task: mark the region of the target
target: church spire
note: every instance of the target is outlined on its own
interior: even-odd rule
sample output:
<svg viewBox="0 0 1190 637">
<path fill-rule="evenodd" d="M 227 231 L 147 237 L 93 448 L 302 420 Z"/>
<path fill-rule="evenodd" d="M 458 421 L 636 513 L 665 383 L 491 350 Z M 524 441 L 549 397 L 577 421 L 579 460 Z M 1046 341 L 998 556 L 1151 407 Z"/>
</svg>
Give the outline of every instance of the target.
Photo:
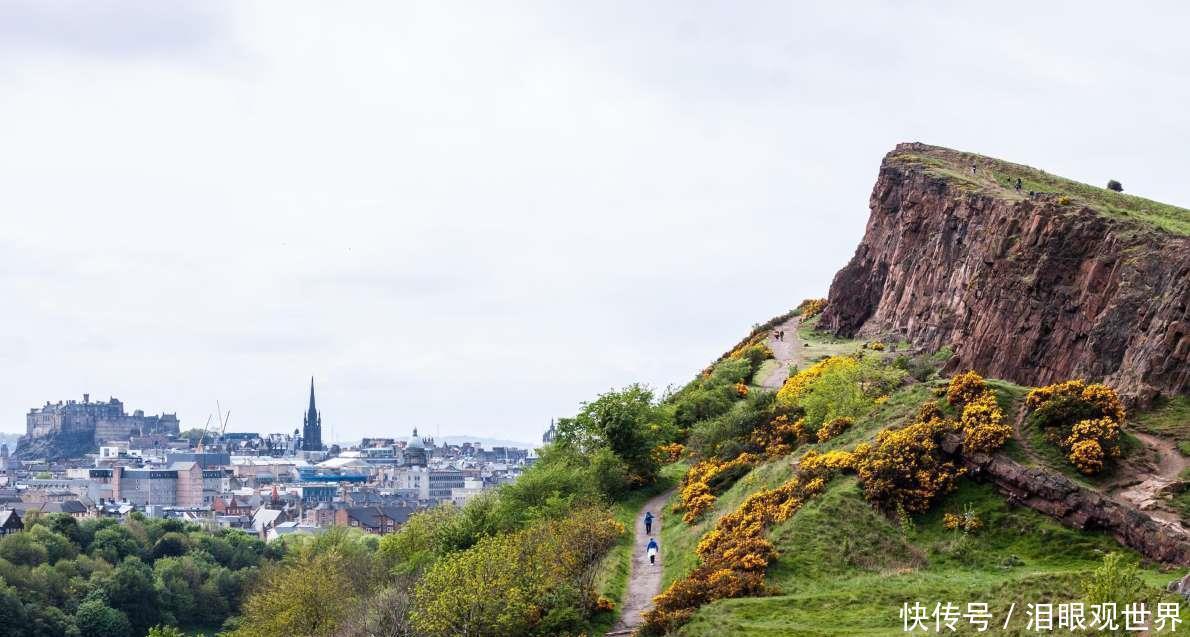
<svg viewBox="0 0 1190 637">
<path fill-rule="evenodd" d="M 302 435 L 302 446 L 303 450 L 312 451 L 317 451 L 322 449 L 321 433 L 321 417 L 316 407 L 314 387 L 314 380 L 311 376 L 309 404 L 308 410 L 304 417 Z"/>
</svg>

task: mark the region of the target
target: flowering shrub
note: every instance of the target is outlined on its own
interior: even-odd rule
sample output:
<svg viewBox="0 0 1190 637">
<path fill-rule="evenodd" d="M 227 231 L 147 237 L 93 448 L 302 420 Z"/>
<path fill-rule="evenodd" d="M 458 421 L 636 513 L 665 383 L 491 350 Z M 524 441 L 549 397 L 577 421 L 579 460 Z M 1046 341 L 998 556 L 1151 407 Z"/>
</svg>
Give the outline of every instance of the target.
<svg viewBox="0 0 1190 637">
<path fill-rule="evenodd" d="M 886 345 L 882 341 L 876 340 L 864 344 L 863 348 L 868 349 L 874 351 L 883 351 L 886 349 Z"/>
<path fill-rule="evenodd" d="M 853 424 L 852 418 L 840 417 L 832 420 L 824 424 L 817 432 L 817 438 L 818 442 L 825 442 L 839 435 Z"/>
<path fill-rule="evenodd" d="M 655 607 L 644 615 L 645 623 L 641 631 L 644 635 L 659 635 L 669 632 L 687 621 L 699 606 L 720 599 L 762 594 L 766 592 L 763 580 L 765 568 L 778 556 L 772 544 L 763 536 L 770 525 L 787 519 L 808 500 L 821 492 L 834 471 L 831 467 L 846 464 L 844 452 L 803 457 L 797 475 L 776 488 L 755 493 L 742 503 L 737 510 L 720 518 L 715 527 L 702 538 L 696 549 L 700 564 L 685 578 L 678 580 L 654 599 Z"/>
<path fill-rule="evenodd" d="M 915 422 L 900 429 L 886 429 L 878 434 L 874 445 L 860 444 L 854 451 L 854 466 L 868 499 L 887 510 L 903 510 L 910 513 L 925 511 L 936 498 L 953 490 L 957 479 L 963 474 L 963 469 L 943 459 L 939 445 L 941 437 L 956 426 L 946 421 L 935 419 Z"/>
<path fill-rule="evenodd" d="M 806 393 L 814 382 L 829 371 L 845 369 L 857 365 L 857 361 L 853 358 L 844 356 L 826 358 L 789 377 L 778 392 L 777 397 L 778 402 L 785 405 L 795 405 L 798 399 Z"/>
<path fill-rule="evenodd" d="M 736 392 L 738 396 L 742 397 L 746 397 L 749 393 L 749 389 L 747 385 L 741 382 L 737 382 L 734 386 Z"/>
<path fill-rule="evenodd" d="M 961 408 L 969 402 L 984 394 L 987 390 L 986 384 L 982 376 L 971 370 L 953 376 L 948 385 L 946 394 L 948 402 L 953 406 Z"/>
<path fill-rule="evenodd" d="M 603 596 L 599 596 L 596 602 L 595 609 L 597 611 L 610 611 L 614 610 L 615 606 L 614 602 Z"/>
<path fill-rule="evenodd" d="M 685 451 L 685 446 L 680 443 L 675 442 L 656 446 L 653 451 L 653 455 L 658 464 L 668 464 L 677 462 Z"/>
<path fill-rule="evenodd" d="M 1026 407 L 1032 410 L 1030 418 L 1045 434 L 1047 439 L 1065 451 L 1068 459 L 1081 473 L 1093 475 L 1103 470 L 1106 459 L 1120 456 L 1119 432 L 1126 415 L 1122 404 L 1114 390 L 1102 384 L 1088 384 L 1080 379 L 1032 389 L 1026 397 Z"/>
<path fill-rule="evenodd" d="M 962 514 L 949 513 L 945 513 L 943 517 L 943 525 L 946 529 L 953 530 L 960 530 L 964 533 L 972 533 L 984 527 L 982 521 L 976 513 L 971 509 L 967 507 Z"/>
<path fill-rule="evenodd" d="M 853 469 L 855 464 L 855 455 L 850 452 L 839 450 L 834 450 L 821 454 L 811 449 L 805 453 L 798 465 L 798 474 L 804 478 L 821 478 L 826 479 L 842 471 Z"/>
<path fill-rule="evenodd" d="M 1004 414 L 998 405 L 994 395 L 991 391 L 986 391 L 978 397 L 966 403 L 963 409 L 960 420 L 964 438 L 963 445 L 965 453 L 991 453 L 1005 444 L 1012 434 L 1012 427 L 1004 421 Z"/>
<path fill-rule="evenodd" d="M 711 482 L 717 477 L 734 470 L 746 470 L 760 458 L 750 453 L 743 453 L 732 460 L 726 462 L 713 458 L 701 461 L 689 469 L 683 480 L 683 486 L 679 494 L 681 502 L 679 508 L 685 511 L 683 519 L 688 524 L 696 521 L 703 513 L 714 505 L 716 498 L 712 491 Z"/>
<path fill-rule="evenodd" d="M 802 419 L 791 423 L 787 415 L 782 414 L 774 418 L 764 425 L 756 428 L 750 436 L 750 442 L 765 451 L 766 457 L 773 458 L 783 456 L 793 451 L 797 445 L 809 442 L 809 434 L 806 430 Z"/>
<path fill-rule="evenodd" d="M 1087 475 L 1093 475 L 1101 471 L 1103 467 L 1105 454 L 1101 445 L 1097 440 L 1088 439 L 1079 440 L 1072 445 L 1068 453 L 1068 460 L 1081 472 Z"/>
<path fill-rule="evenodd" d="M 809 319 L 821 313 L 825 308 L 827 304 L 827 299 L 806 299 L 800 304 L 801 312 L 801 318 L 805 320 Z"/>
</svg>

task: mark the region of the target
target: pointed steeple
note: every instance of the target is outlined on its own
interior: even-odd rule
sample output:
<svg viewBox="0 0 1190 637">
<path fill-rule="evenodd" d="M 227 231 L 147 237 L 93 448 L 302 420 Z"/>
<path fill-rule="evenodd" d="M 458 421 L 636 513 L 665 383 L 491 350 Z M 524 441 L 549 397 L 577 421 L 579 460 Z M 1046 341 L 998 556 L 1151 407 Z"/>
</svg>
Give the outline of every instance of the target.
<svg viewBox="0 0 1190 637">
<path fill-rule="evenodd" d="M 317 414 L 315 400 L 314 382 L 314 378 L 311 377 L 310 389 L 309 406 L 308 414 Z"/>
<path fill-rule="evenodd" d="M 310 394 L 308 410 L 304 417 L 302 436 L 302 450 L 317 451 L 322 449 L 321 434 L 321 421 L 320 414 L 316 407 L 314 387 L 314 380 L 311 376 Z"/>
</svg>

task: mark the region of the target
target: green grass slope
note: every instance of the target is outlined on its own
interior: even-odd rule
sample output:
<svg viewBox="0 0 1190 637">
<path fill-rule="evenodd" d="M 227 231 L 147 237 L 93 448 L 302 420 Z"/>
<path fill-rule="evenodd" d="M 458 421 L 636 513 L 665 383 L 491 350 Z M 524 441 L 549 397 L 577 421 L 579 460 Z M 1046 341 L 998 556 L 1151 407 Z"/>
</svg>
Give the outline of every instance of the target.
<svg viewBox="0 0 1190 637">
<path fill-rule="evenodd" d="M 1190 210 L 1128 194 L 1120 193 L 1060 177 L 1035 168 L 984 156 L 945 148 L 922 145 L 916 150 L 900 150 L 891 155 L 894 161 L 924 166 L 927 172 L 947 179 L 966 189 L 1009 199 L 1022 199 L 1031 191 L 1049 193 L 1067 197 L 1076 205 L 1081 205 L 1113 218 L 1136 220 L 1169 233 L 1184 236 L 1190 235 Z M 1018 177 L 1022 182 L 1022 193 L 1017 193 L 1014 187 Z M 970 168 L 973 162 L 978 166 L 977 173 L 972 175 Z"/>
<path fill-rule="evenodd" d="M 964 608 L 967 602 L 985 602 L 1001 623 L 1011 603 L 1018 605 L 1007 631 L 998 625 L 987 634 L 1008 635 L 1033 634 L 1025 629 L 1024 604 L 1073 602 L 1082 600 L 1081 579 L 1098 566 L 1107 552 L 1116 551 L 1137 557 L 1103 534 L 1070 530 L 1037 512 L 1021 507 L 1009 507 L 992 486 L 964 480 L 959 488 L 931 512 L 904 529 L 876 511 L 866 502 L 854 478 L 840 479 L 788 521 L 775 527 L 769 535 L 782 556 L 769 568 L 767 581 L 779 591 L 768 597 L 722 600 L 702 608 L 679 634 L 689 637 L 736 635 L 904 635 L 899 612 L 902 604 L 951 602 Z M 942 513 L 968 509 L 976 511 L 986 526 L 969 536 L 943 528 Z M 1151 567 L 1143 569 L 1143 578 L 1152 588 L 1152 600 L 1174 601 L 1159 589 L 1174 576 Z"/>
<path fill-rule="evenodd" d="M 790 519 L 771 528 L 768 535 L 781 556 L 768 567 L 766 582 L 775 591 L 771 596 L 719 600 L 701 608 L 677 634 L 689 637 L 820 635 L 904 635 L 900 611 L 902 604 L 954 603 L 964 609 L 968 602 L 986 602 L 998 621 L 986 634 L 1005 635 L 1036 634 L 1026 630 L 1026 604 L 1083 602 L 1083 582 L 1111 551 L 1142 564 L 1142 577 L 1150 589 L 1150 608 L 1158 601 L 1179 601 L 1162 587 L 1184 573 L 1141 561 L 1139 556 L 1103 533 L 1074 530 L 1026 507 L 1009 505 L 993 486 L 970 479 L 961 479 L 959 488 L 925 514 L 903 523 L 882 514 L 867 502 L 855 477 L 837 478 L 821 496 L 810 501 Z M 841 435 L 826 442 L 804 445 L 791 455 L 757 465 L 718 497 L 713 507 L 696 524 L 670 523 L 662 531 L 663 588 L 691 571 L 698 564 L 694 548 L 721 516 L 734 510 L 751 494 L 778 486 L 793 476 L 793 464 L 804 451 L 850 448 L 884 428 L 904 423 L 923 402 L 936 398 L 947 383 L 931 373 L 900 388 Z M 1024 441 L 1010 440 L 1004 451 L 1016 461 L 1058 470 L 1093 488 L 1112 477 L 1088 479 L 1074 471 L 1057 448 L 1026 427 Z M 1181 398 L 1138 418 L 1139 428 L 1184 440 L 1187 402 Z M 803 325 L 798 334 L 808 344 L 806 361 L 856 351 L 860 343 L 835 339 L 814 330 L 813 320 Z M 1029 388 L 990 378 L 988 383 L 1009 420 L 1015 420 Z M 970 535 L 943 528 L 943 514 L 974 511 L 984 526 Z M 919 356 L 922 365 L 940 365 L 948 356 Z M 1128 435 L 1121 441 L 1126 456 L 1140 444 Z M 673 521 L 681 520 L 674 497 L 665 511 Z M 1002 624 L 1010 604 L 1018 606 L 1006 630 Z M 888 351 L 889 359 L 903 354 Z M 943 399 L 940 407 L 952 412 Z"/>
</svg>

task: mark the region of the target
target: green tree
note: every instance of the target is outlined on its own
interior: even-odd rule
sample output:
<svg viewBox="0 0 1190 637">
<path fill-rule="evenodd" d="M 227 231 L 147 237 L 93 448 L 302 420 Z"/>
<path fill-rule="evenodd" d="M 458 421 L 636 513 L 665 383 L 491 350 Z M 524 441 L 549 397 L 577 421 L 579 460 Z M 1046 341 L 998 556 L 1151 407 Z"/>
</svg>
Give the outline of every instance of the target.
<svg viewBox="0 0 1190 637">
<path fill-rule="evenodd" d="M 180 630 L 171 626 L 159 625 L 150 629 L 146 637 L 185 637 L 185 634 Z"/>
<path fill-rule="evenodd" d="M 93 556 L 100 557 L 114 565 L 120 563 L 125 557 L 139 554 L 140 546 L 128 529 L 122 526 L 110 526 L 96 532 L 90 547 L 90 551 Z"/>
<path fill-rule="evenodd" d="M 48 561 L 48 552 L 45 546 L 41 545 L 30 533 L 13 533 L 0 538 L 0 558 L 17 565 L 35 566 Z"/>
<path fill-rule="evenodd" d="M 561 419 L 558 428 L 557 444 L 570 446 L 589 456 L 602 446 L 608 448 L 627 464 L 633 483 L 648 484 L 655 480 L 658 466 L 651 452 L 658 442 L 658 432 L 666 428 L 663 411 L 655 404 L 652 391 L 638 384 L 633 384 L 619 391 L 612 391 L 601 395 L 594 401 L 583 404 L 579 414 L 572 418 Z"/>
<path fill-rule="evenodd" d="M 24 629 L 26 622 L 26 614 L 25 609 L 16 590 L 0 581 L 0 627 L 4 627 L 6 631 L 12 629 L 14 637 L 25 634 Z"/>
<path fill-rule="evenodd" d="M 103 585 L 111 607 L 124 613 L 136 635 L 143 635 L 148 628 L 160 622 L 158 597 L 152 570 L 137 557 L 131 556 L 126 558 L 112 572 L 109 578 Z"/>
<path fill-rule="evenodd" d="M 332 634 L 343 620 L 350 615 L 355 606 L 354 589 L 356 585 L 356 574 L 349 572 L 348 564 L 335 549 L 327 553 L 303 555 L 286 567 L 266 568 L 262 574 L 260 588 L 245 601 L 239 627 L 232 633 L 236 637 L 256 637 L 262 635 L 290 635 L 319 636 Z"/>
<path fill-rule="evenodd" d="M 27 637 L 79 637 L 79 632 L 75 624 L 74 618 L 56 607 L 42 604 L 30 604 L 28 610 Z"/>
<path fill-rule="evenodd" d="M 182 555 L 186 553 L 189 547 L 189 542 L 187 536 L 179 532 L 171 532 L 164 533 L 154 544 L 151 554 L 154 560 L 166 557 L 173 557 Z"/>
<path fill-rule="evenodd" d="M 63 559 L 72 559 L 78 555 L 78 547 L 63 535 L 55 532 L 43 525 L 38 525 L 31 529 L 28 533 L 34 542 L 41 544 L 46 550 L 48 563 L 53 564 Z"/>
<path fill-rule="evenodd" d="M 593 576 L 599 560 L 623 533 L 623 527 L 605 511 L 596 509 L 575 510 L 567 520 L 544 520 L 520 531 L 488 537 L 470 549 L 455 553 L 435 563 L 416 586 L 410 619 L 419 633 L 430 637 L 506 635 L 559 635 L 576 629 L 594 607 Z"/>
<path fill-rule="evenodd" d="M 63 513 L 56 513 L 46 516 L 43 522 L 47 528 L 65 537 L 81 549 L 84 544 L 82 531 L 78 522 L 73 516 Z"/>
<path fill-rule="evenodd" d="M 99 599 L 90 599 L 80 604 L 75 616 L 75 622 L 81 637 L 131 637 L 132 629 L 127 617 L 123 613 L 108 606 Z"/>
</svg>

